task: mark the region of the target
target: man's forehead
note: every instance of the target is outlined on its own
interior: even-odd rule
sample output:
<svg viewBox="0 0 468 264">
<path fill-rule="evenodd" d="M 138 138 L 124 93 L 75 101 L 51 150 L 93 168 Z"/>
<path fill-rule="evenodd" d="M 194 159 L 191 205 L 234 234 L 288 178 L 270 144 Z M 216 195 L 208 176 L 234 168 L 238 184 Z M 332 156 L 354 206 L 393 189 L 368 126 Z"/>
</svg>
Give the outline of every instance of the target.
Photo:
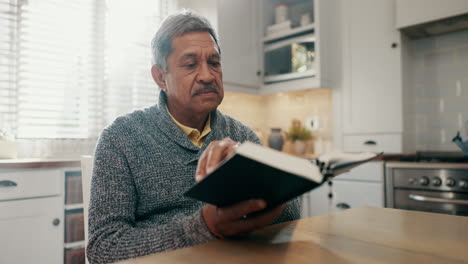
<svg viewBox="0 0 468 264">
<path fill-rule="evenodd" d="M 189 32 L 184 34 L 180 36 L 175 37 L 172 44 L 173 48 L 173 52 L 180 52 L 184 54 L 195 53 L 201 49 L 206 50 L 213 50 L 209 53 L 219 54 L 218 48 L 212 36 L 207 32 L 201 32 L 195 31 L 197 32 Z"/>
</svg>

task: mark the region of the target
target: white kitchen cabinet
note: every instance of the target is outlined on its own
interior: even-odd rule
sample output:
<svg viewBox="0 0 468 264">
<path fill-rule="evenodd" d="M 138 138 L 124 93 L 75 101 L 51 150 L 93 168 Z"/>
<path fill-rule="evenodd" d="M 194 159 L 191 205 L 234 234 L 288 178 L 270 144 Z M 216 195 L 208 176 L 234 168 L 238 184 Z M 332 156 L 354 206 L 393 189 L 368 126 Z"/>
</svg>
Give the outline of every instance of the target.
<svg viewBox="0 0 468 264">
<path fill-rule="evenodd" d="M 331 208 L 336 211 L 340 211 L 350 208 L 354 208 L 368 206 L 384 207 L 384 162 L 380 161 L 375 161 L 364 164 L 353 169 L 347 173 L 339 176 L 333 180 L 332 191 L 333 195 Z"/>
<path fill-rule="evenodd" d="M 337 0 L 223 0 L 218 0 L 217 4 L 218 14 L 217 20 L 218 24 L 218 33 L 221 47 L 224 87 L 228 91 L 258 94 L 267 94 L 294 91 L 315 88 L 326 88 L 332 86 L 332 59 L 333 49 L 338 47 L 339 43 L 332 38 L 333 12 Z M 312 23 L 304 26 L 298 26 L 299 15 L 293 15 L 290 19 L 294 20 L 294 27 L 289 34 L 283 31 L 280 35 L 285 35 L 276 39 L 283 40 L 301 35 L 304 28 L 309 36 L 315 38 L 314 65 L 316 72 L 315 76 L 265 84 L 263 78 L 264 69 L 263 60 L 264 45 L 277 41 L 265 37 L 266 28 L 273 23 L 275 14 L 274 7 L 282 2 L 290 5 L 290 12 L 301 14 L 307 12 L 311 13 Z M 306 6 L 305 10 L 298 9 L 297 6 Z"/>
<path fill-rule="evenodd" d="M 309 217 L 322 215 L 339 211 L 349 208 L 354 208 L 366 206 L 371 206 L 384 207 L 384 163 L 379 161 L 377 162 L 370 162 L 355 168 L 348 172 L 338 176 L 332 180 L 332 185 L 325 184 L 318 188 L 313 190 L 303 197 L 307 199 L 303 204 L 303 217 Z"/>
<path fill-rule="evenodd" d="M 345 135 L 343 141 L 343 151 L 348 152 L 371 152 L 378 153 L 382 152 L 389 153 L 402 153 L 402 133 L 395 133 L 393 134 L 365 134 L 349 135 Z"/>
<path fill-rule="evenodd" d="M 363 182 L 357 181 L 339 180 L 335 180 L 333 184 L 333 199 L 332 206 L 333 210 L 339 210 L 337 211 L 353 208 L 367 206 L 384 207 L 384 187 L 382 182 Z"/>
<path fill-rule="evenodd" d="M 328 195 L 330 192 L 330 186 L 327 184 L 323 184 L 323 185 L 309 192 L 304 195 L 304 200 L 302 206 L 302 218 L 305 218 L 315 216 L 324 215 L 333 212 L 332 206 L 332 199 L 330 199 Z"/>
<path fill-rule="evenodd" d="M 464 0 L 446 0 L 442 1 L 438 0 L 396 0 L 396 28 L 403 28 L 420 24 L 463 14 L 468 13 L 468 1 Z"/>
<path fill-rule="evenodd" d="M 257 93 L 260 85 L 260 68 L 259 64 L 260 58 L 260 49 L 259 45 L 260 41 L 260 34 L 258 33 L 259 1 L 255 0 L 218 0 L 217 6 L 218 10 L 218 32 L 221 50 L 223 77 L 223 81 L 225 89 L 231 91 L 251 93 Z"/>
<path fill-rule="evenodd" d="M 84 251 L 84 236 L 81 191 L 81 174 L 78 162 L 65 160 L 54 161 L 12 160 L 10 161 L 0 161 L 0 263 L 46 263 L 50 264 L 69 263 L 84 263 L 85 256 Z"/>
<path fill-rule="evenodd" d="M 356 167 L 344 174 L 338 176 L 333 180 L 338 181 L 345 180 L 350 181 L 373 182 L 384 182 L 384 163 L 381 161 L 371 161 Z"/>
<path fill-rule="evenodd" d="M 43 198 L 19 200 L 4 202 L 0 202 L 0 238 L 0 263 L 19 263 L 26 264 L 45 263 L 56 264 L 63 263 L 63 199 L 60 197 L 51 197 L 49 198 Z"/>
<path fill-rule="evenodd" d="M 21 170 L 19 171 L 5 171 L 0 173 L 0 263 L 45 263 L 56 264 L 63 263 L 63 236 L 64 232 L 63 219 L 63 182 L 61 170 Z"/>
<path fill-rule="evenodd" d="M 334 37 L 336 28 L 335 26 L 334 13 L 338 5 L 338 1 L 334 0 L 261 0 L 261 9 L 263 12 L 263 18 L 261 22 L 262 45 L 261 62 L 263 66 L 263 52 L 266 47 L 271 44 L 271 37 L 264 37 L 268 27 L 274 23 L 275 7 L 280 4 L 287 4 L 289 7 L 289 18 L 295 26 L 291 31 L 290 36 L 298 36 L 292 33 L 303 28 L 312 28 L 311 32 L 307 31 L 307 34 L 300 36 L 309 36 L 315 39 L 314 44 L 314 57 L 313 68 L 315 72 L 314 76 L 272 83 L 267 83 L 263 82 L 259 91 L 262 94 L 268 94 L 282 92 L 288 92 L 316 88 L 331 88 L 335 79 L 334 58 L 332 57 L 337 54 L 336 50 L 339 49 L 339 43 Z M 306 13 L 310 13 L 312 23 L 305 26 L 297 26 L 300 17 Z M 265 69 L 262 67 L 262 73 Z M 292 63 L 288 61 L 284 63 Z"/>
<path fill-rule="evenodd" d="M 401 135 L 403 131 L 402 104 L 402 91 L 400 34 L 395 27 L 395 0 L 383 0 L 379 1 L 367 0 L 341 0 L 342 29 L 343 61 L 342 68 L 343 74 L 341 112 L 343 122 L 342 127 L 344 138 L 348 145 L 353 144 L 353 151 L 365 151 L 369 146 L 383 144 L 374 139 L 381 135 L 388 145 L 377 148 L 389 152 L 387 146 L 392 146 L 391 152 L 401 152 Z M 361 136 L 366 139 L 362 143 L 362 148 L 354 149 L 356 138 L 346 138 L 346 136 Z"/>
</svg>

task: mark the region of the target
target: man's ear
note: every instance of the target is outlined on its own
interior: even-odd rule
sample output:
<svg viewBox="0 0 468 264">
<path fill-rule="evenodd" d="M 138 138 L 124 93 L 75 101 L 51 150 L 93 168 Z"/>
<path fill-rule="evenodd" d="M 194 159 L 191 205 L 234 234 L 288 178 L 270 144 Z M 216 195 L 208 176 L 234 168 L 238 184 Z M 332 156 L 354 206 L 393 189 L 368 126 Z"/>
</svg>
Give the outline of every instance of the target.
<svg viewBox="0 0 468 264">
<path fill-rule="evenodd" d="M 166 74 L 163 69 L 162 69 L 158 66 L 156 64 L 152 66 L 151 71 L 151 72 L 153 79 L 162 90 L 167 93 L 167 88 L 165 80 L 166 80 Z"/>
</svg>

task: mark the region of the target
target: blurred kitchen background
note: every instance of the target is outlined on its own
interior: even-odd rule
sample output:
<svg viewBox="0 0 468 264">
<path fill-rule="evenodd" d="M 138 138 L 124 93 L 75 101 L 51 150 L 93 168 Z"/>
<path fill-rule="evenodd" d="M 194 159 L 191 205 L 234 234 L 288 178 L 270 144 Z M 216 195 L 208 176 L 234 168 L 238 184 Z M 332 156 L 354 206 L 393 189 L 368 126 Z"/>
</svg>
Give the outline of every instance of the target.
<svg viewBox="0 0 468 264">
<path fill-rule="evenodd" d="M 312 132 L 312 140 L 308 140 L 306 153 L 314 155 L 333 150 L 358 151 L 362 136 L 372 141 L 381 140 L 382 149 L 396 153 L 429 150 L 455 151 L 458 147 L 451 141 L 458 130 L 464 132 L 468 116 L 468 77 L 466 73 L 468 61 L 468 36 L 463 7 L 464 2 L 450 1 L 445 4 L 446 13 L 438 14 L 425 2 L 384 1 L 378 4 L 364 1 L 358 3 L 364 8 L 360 11 L 345 1 L 319 1 L 299 0 L 243 1 L 190 0 L 168 1 L 108 1 L 74 0 L 61 3 L 54 1 L 2 0 L 0 4 L 2 37 L 1 48 L 0 124 L 2 139 L 15 142 L 12 157 L 24 158 L 63 157 L 71 158 L 93 153 L 98 133 L 118 115 L 155 103 L 159 92 L 150 75 L 150 41 L 162 17 L 182 8 L 192 9 L 207 17 L 218 30 L 223 53 L 223 63 L 226 97 L 220 109 L 252 127 L 267 146 L 272 128 L 280 128 L 284 141 L 282 150 L 293 152 L 286 134 L 295 118 Z M 427 18 L 411 14 L 411 7 L 427 12 Z M 423 33 L 428 26 L 450 29 Z M 428 24 L 441 19 L 446 21 L 433 25 Z"/>
<path fill-rule="evenodd" d="M 133 0 L 0 0 L 0 213 L 0 263 L 84 263 L 86 201 L 83 197 L 82 178 L 89 181 L 91 164 L 81 167 L 80 156 L 93 154 L 100 131 L 118 116 L 157 103 L 159 90 L 150 75 L 151 59 L 150 42 L 162 18 L 182 8 L 192 9 L 209 19 L 218 32 L 221 49 L 225 97 L 219 109 L 250 126 L 266 145 L 301 157 L 314 158 L 331 151 L 352 152 L 384 152 L 382 159 L 351 170 L 303 196 L 301 217 L 309 217 L 362 206 L 375 206 L 468 216 L 468 0 Z"/>
</svg>

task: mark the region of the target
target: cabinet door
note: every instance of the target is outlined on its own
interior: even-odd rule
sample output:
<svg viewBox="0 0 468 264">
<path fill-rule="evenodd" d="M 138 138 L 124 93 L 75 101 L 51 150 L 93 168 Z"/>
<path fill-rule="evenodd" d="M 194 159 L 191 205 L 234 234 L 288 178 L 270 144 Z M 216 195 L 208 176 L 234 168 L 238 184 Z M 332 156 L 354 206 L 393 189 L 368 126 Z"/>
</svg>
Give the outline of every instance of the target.
<svg viewBox="0 0 468 264">
<path fill-rule="evenodd" d="M 344 73 L 343 105 L 344 129 L 345 134 L 364 133 L 402 133 L 402 90 L 401 67 L 400 34 L 395 28 L 395 0 L 343 0 L 343 17 Z"/>
<path fill-rule="evenodd" d="M 330 191 L 328 184 L 323 184 L 323 185 L 311 191 L 305 195 L 306 199 L 304 201 L 302 210 L 303 214 L 303 218 L 305 217 L 309 217 L 323 215 L 330 213 L 334 211 L 331 205 L 331 199 L 327 198 Z"/>
<path fill-rule="evenodd" d="M 63 263 L 63 197 L 53 197 L 51 198 L 43 198 L 0 202 L 0 263 L 11 263 L 32 264 L 41 263 L 56 264 Z"/>
<path fill-rule="evenodd" d="M 384 161 L 373 161 L 361 165 L 352 169 L 349 171 L 340 175 L 334 181 L 348 180 L 361 181 L 380 182 L 384 182 Z"/>
<path fill-rule="evenodd" d="M 384 188 L 382 182 L 365 182 L 355 181 L 337 180 L 333 180 L 333 201 L 332 210 L 343 210 L 349 208 L 353 208 L 367 206 L 384 207 Z"/>
<path fill-rule="evenodd" d="M 259 44 L 260 38 L 258 32 L 258 0 L 244 0 L 218 0 L 218 31 L 221 50 L 222 64 L 224 85 L 226 90 L 242 92 L 256 92 L 260 84 L 257 74 L 259 70 Z"/>
</svg>

